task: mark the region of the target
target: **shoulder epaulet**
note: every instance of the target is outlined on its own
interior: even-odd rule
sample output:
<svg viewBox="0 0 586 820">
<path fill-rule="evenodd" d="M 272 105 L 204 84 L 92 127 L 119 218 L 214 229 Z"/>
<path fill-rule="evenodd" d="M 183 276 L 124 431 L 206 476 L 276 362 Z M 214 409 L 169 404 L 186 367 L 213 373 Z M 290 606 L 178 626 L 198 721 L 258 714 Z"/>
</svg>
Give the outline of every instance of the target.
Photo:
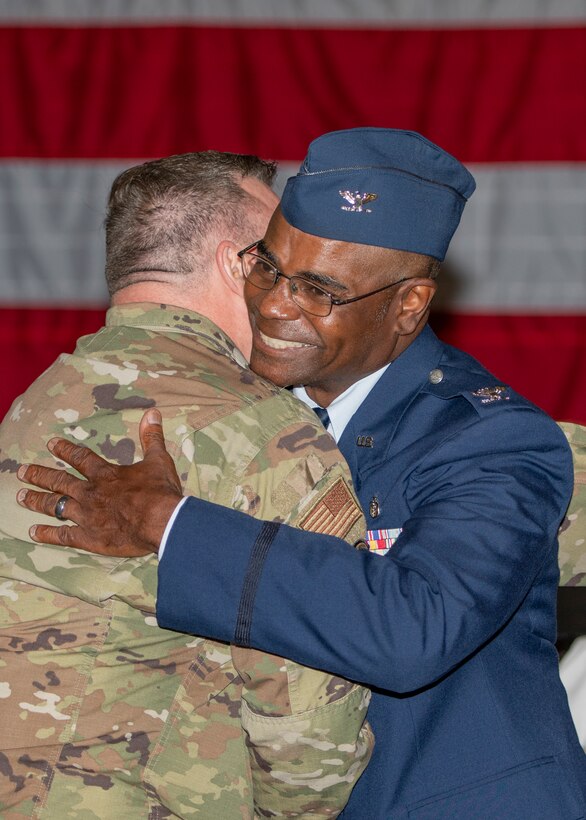
<svg viewBox="0 0 586 820">
<path fill-rule="evenodd" d="M 489 372 L 480 367 L 474 370 L 460 368 L 449 365 L 433 369 L 429 374 L 425 392 L 444 398 L 463 398 L 479 412 L 488 411 L 494 407 L 532 405 L 509 386 L 501 382 Z"/>
</svg>

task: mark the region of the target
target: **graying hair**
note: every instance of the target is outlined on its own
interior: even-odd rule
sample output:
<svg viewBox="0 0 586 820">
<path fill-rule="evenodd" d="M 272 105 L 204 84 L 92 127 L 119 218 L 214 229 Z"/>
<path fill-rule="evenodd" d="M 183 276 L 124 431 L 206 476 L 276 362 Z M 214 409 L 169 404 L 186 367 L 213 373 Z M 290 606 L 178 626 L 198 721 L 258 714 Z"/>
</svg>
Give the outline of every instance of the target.
<svg viewBox="0 0 586 820">
<path fill-rule="evenodd" d="M 221 228 L 225 237 L 237 242 L 247 229 L 246 221 L 255 215 L 255 200 L 239 185 L 245 177 L 252 177 L 271 187 L 276 173 L 276 163 L 265 161 L 255 156 L 214 151 L 204 151 L 171 156 L 151 161 L 126 169 L 113 182 L 109 197 L 105 221 L 106 241 L 106 278 L 110 295 L 131 283 L 155 279 L 157 273 L 184 274 L 194 272 L 203 275 L 201 253 L 210 234 Z M 248 213 L 243 212 L 248 199 Z"/>
</svg>

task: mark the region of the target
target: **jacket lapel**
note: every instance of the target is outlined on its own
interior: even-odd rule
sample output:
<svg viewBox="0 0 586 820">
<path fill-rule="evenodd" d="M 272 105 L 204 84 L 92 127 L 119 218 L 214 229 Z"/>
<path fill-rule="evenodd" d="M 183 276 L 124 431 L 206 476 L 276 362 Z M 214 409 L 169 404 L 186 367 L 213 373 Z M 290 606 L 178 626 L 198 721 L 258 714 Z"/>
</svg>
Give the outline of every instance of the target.
<svg viewBox="0 0 586 820">
<path fill-rule="evenodd" d="M 338 444 L 349 465 L 358 491 L 361 483 L 361 477 L 385 460 L 397 425 L 416 395 L 429 384 L 429 373 L 438 366 L 443 352 L 443 345 L 427 325 L 417 338 L 389 367 L 360 406 L 348 424 Z"/>
</svg>

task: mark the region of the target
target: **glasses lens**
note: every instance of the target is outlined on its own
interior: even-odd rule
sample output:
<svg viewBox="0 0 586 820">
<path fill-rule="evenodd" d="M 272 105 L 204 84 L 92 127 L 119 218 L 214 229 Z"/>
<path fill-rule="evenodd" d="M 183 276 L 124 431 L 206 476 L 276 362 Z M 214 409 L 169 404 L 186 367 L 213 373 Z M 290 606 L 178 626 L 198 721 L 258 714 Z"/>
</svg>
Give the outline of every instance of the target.
<svg viewBox="0 0 586 820">
<path fill-rule="evenodd" d="M 302 310 L 313 315 L 323 317 L 327 316 L 331 312 L 332 304 L 330 295 L 325 291 L 304 279 L 292 277 L 290 281 L 291 294 L 293 299 Z"/>
<path fill-rule="evenodd" d="M 332 304 L 330 295 L 319 287 L 302 278 L 296 277 L 288 277 L 283 275 L 289 282 L 291 297 L 300 308 L 306 312 L 316 316 L 325 317 L 331 312 Z M 251 252 L 241 254 L 243 273 L 246 279 L 257 288 L 270 291 L 281 274 L 269 261 Z"/>
<path fill-rule="evenodd" d="M 251 253 L 247 253 L 242 256 L 243 269 L 245 277 L 254 285 L 259 288 L 269 290 L 273 287 L 277 277 L 277 270 L 266 260 Z"/>
</svg>

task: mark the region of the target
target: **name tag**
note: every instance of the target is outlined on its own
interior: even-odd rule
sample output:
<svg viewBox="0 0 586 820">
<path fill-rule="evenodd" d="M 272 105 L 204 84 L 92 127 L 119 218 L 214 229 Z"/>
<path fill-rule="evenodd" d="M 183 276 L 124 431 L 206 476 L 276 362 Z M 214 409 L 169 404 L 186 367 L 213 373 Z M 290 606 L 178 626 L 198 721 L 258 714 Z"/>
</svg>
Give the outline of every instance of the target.
<svg viewBox="0 0 586 820">
<path fill-rule="evenodd" d="M 402 528 L 392 528 L 394 529 L 367 530 L 365 541 L 369 550 L 379 555 L 385 555 L 393 545 L 402 531 Z"/>
</svg>

